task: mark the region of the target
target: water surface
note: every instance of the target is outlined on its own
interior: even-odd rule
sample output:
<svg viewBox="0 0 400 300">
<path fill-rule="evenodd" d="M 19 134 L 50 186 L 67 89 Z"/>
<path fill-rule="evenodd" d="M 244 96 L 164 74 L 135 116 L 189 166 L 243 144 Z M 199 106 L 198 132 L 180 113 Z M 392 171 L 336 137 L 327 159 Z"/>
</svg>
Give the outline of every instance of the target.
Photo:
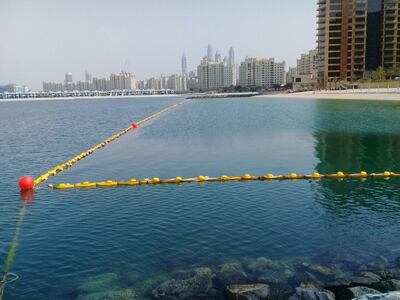
<svg viewBox="0 0 400 300">
<path fill-rule="evenodd" d="M 6 299 L 75 299 L 82 294 L 81 286 L 91 276 L 113 273 L 119 276 L 123 285 L 140 291 L 138 284 L 160 275 L 201 266 L 214 267 L 227 262 L 266 257 L 277 260 L 295 257 L 314 258 L 339 249 L 366 259 L 379 255 L 392 259 L 400 250 L 400 197 L 398 193 L 400 180 L 365 180 L 288 181 L 276 182 L 236 182 L 128 187 L 88 190 L 49 190 L 43 184 L 28 205 L 12 270 L 20 276 L 20 280 L 6 289 Z M 194 100 L 169 112 L 131 132 L 79 162 L 74 167 L 51 179 L 51 183 L 154 177 L 169 178 L 177 176 L 190 177 L 201 175 L 218 176 L 222 175 L 310 173 L 316 169 L 319 173 L 399 170 L 400 124 L 399 120 L 400 104 L 396 102 L 264 99 L 263 98 Z M 141 98 L 135 99 L 42 101 L 0 103 L 0 157 L 3 179 L 0 183 L 0 260 L 4 261 L 13 238 L 19 211 L 24 204 L 15 183 L 22 174 L 37 175 L 87 149 L 131 123 L 181 100 L 181 98 Z"/>
</svg>

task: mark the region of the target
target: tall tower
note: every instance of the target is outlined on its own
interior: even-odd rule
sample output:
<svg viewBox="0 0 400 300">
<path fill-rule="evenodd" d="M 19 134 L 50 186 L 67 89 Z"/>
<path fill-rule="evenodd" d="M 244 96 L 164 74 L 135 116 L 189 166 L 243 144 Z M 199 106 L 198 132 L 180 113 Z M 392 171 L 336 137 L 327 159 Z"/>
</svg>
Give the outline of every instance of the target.
<svg viewBox="0 0 400 300">
<path fill-rule="evenodd" d="M 181 65 L 182 73 L 184 76 L 188 76 L 187 67 L 187 61 L 185 53 L 183 53 L 182 56 L 181 61 Z"/>
<path fill-rule="evenodd" d="M 91 81 L 92 80 L 92 76 L 86 69 L 85 71 L 85 81 Z"/>
<path fill-rule="evenodd" d="M 72 83 L 72 73 L 68 72 L 65 74 L 65 83 Z"/>
<path fill-rule="evenodd" d="M 207 57 L 208 61 L 213 61 L 213 49 L 211 45 L 212 44 L 209 44 L 207 50 Z"/>
<path fill-rule="evenodd" d="M 228 61 L 229 65 L 234 65 L 235 63 L 235 56 L 233 47 L 230 47 L 229 52 L 229 57 Z"/>
<path fill-rule="evenodd" d="M 221 62 L 221 55 L 218 50 L 217 50 L 215 54 L 215 62 Z"/>
</svg>

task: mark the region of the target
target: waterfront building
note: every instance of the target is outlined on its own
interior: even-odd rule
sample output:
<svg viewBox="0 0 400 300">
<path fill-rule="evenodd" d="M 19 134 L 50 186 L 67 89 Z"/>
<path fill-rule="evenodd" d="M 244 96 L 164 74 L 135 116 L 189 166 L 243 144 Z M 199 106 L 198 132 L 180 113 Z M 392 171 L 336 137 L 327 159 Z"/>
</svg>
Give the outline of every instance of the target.
<svg viewBox="0 0 400 300">
<path fill-rule="evenodd" d="M 301 75 L 306 74 L 317 74 L 318 70 L 317 68 L 318 62 L 318 50 L 314 49 L 307 52 L 309 53 L 301 54 L 301 55 L 299 59 L 297 59 L 297 74 Z"/>
<path fill-rule="evenodd" d="M 213 61 L 213 49 L 211 45 L 212 44 L 209 44 L 207 50 L 207 60 L 211 62 Z"/>
<path fill-rule="evenodd" d="M 275 62 L 273 58 L 268 59 L 246 58 L 240 65 L 240 86 L 258 86 L 267 88 L 271 88 L 277 85 L 284 85 L 286 77 L 285 74 L 285 62 Z"/>
<path fill-rule="evenodd" d="M 30 91 L 29 87 L 25 85 L 8 84 L 6 85 L 0 86 L 0 93 L 6 92 L 11 93 L 26 93 Z"/>
<path fill-rule="evenodd" d="M 206 60 L 202 60 L 201 64 L 197 67 L 198 80 L 198 84 L 200 89 L 204 90 L 208 90 L 220 88 L 224 87 L 235 86 L 237 78 L 236 65 L 229 65 L 225 62 L 215 62 Z"/>
<path fill-rule="evenodd" d="M 132 74 L 131 74 L 127 72 L 121 72 L 119 73 L 112 73 L 110 77 L 110 86 L 111 90 L 126 90 L 135 89 L 136 87 L 136 83 L 135 79 Z"/>
<path fill-rule="evenodd" d="M 193 70 L 189 72 L 189 75 L 187 81 L 187 89 L 190 90 L 195 90 L 199 88 L 197 75 L 195 70 Z"/>
<path fill-rule="evenodd" d="M 295 76 L 297 75 L 297 68 L 295 67 L 289 67 L 289 69 L 287 73 L 286 74 L 286 83 L 288 84 L 292 84 Z"/>
<path fill-rule="evenodd" d="M 318 73 L 321 85 L 329 87 L 341 80 L 351 81 L 364 77 L 367 71 L 375 70 L 379 67 L 388 68 L 398 66 L 400 62 L 400 43 L 398 26 L 400 22 L 399 12 L 400 0 L 318 0 L 318 30 L 317 34 L 318 56 Z"/>
<path fill-rule="evenodd" d="M 188 76 L 187 65 L 187 59 L 185 53 L 183 53 L 182 56 L 181 61 L 181 65 L 182 73 L 184 76 Z"/>
<path fill-rule="evenodd" d="M 235 55 L 233 47 L 230 47 L 229 51 L 229 55 L 228 62 L 230 65 L 234 65 L 235 63 Z"/>
<path fill-rule="evenodd" d="M 172 74 L 174 75 L 169 76 L 167 81 L 167 85 L 165 88 L 174 90 L 174 91 L 178 92 L 182 92 L 187 91 L 187 76 L 176 74 Z"/>
<path fill-rule="evenodd" d="M 92 80 L 92 86 L 93 90 L 102 91 L 110 91 L 111 89 L 111 84 L 109 79 L 104 77 L 102 78 L 98 78 L 94 77 Z"/>
</svg>

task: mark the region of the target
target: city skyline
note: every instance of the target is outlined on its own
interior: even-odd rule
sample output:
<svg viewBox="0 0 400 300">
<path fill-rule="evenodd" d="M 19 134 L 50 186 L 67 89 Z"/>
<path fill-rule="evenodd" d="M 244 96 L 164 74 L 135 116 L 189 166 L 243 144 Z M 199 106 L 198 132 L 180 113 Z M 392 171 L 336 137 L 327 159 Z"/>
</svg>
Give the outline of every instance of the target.
<svg viewBox="0 0 400 300">
<path fill-rule="evenodd" d="M 253 16 L 245 19 L 243 12 L 248 5 L 240 1 L 220 2 L 206 1 L 201 3 L 180 1 L 126 1 L 118 0 L 110 4 L 91 0 L 83 2 L 71 1 L 33 1 L 1 1 L 0 6 L 0 33 L 5 41 L 0 50 L 0 85 L 10 83 L 25 84 L 36 90 L 41 88 L 42 81 L 63 81 L 66 72 L 71 72 L 74 76 L 74 80 L 85 80 L 85 68 L 95 77 L 124 70 L 134 74 L 139 79 L 152 77 L 158 74 L 177 74 L 181 72 L 180 58 L 184 49 L 187 59 L 188 71 L 195 69 L 200 60 L 204 56 L 207 45 L 211 44 L 225 56 L 232 45 L 235 49 L 236 62 L 242 61 L 246 57 L 274 57 L 279 61 L 284 60 L 290 65 L 294 65 L 299 54 L 315 47 L 315 12 L 316 4 L 314 0 L 308 0 L 298 3 L 290 0 L 274 1 L 252 1 Z M 295 31 L 282 20 L 299 23 Z M 202 8 L 210 3 L 215 10 L 205 12 Z"/>
</svg>

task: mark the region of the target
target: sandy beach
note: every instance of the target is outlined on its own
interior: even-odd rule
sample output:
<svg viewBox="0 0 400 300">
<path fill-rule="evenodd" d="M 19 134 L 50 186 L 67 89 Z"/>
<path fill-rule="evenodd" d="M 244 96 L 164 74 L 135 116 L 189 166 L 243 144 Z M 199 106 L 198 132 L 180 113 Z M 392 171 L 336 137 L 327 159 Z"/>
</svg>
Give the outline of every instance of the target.
<svg viewBox="0 0 400 300">
<path fill-rule="evenodd" d="M 275 98 L 298 99 L 320 99 L 353 100 L 371 100 L 394 101 L 400 101 L 400 89 L 374 89 L 372 90 L 356 90 L 334 91 L 312 91 L 292 93 L 281 93 L 268 95 L 264 95 L 256 96 L 258 98 Z"/>
</svg>

